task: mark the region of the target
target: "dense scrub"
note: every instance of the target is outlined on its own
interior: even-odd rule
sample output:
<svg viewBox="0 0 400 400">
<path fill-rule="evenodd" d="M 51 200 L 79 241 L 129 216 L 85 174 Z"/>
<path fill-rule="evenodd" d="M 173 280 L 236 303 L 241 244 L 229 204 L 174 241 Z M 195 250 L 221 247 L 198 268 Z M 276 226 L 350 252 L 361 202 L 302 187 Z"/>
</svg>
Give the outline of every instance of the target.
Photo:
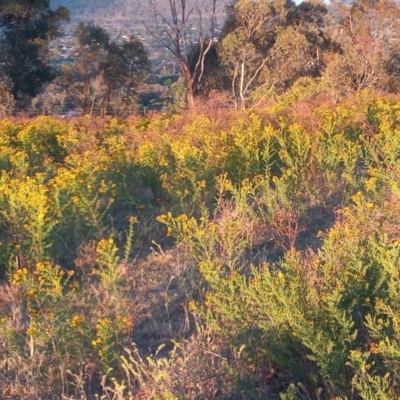
<svg viewBox="0 0 400 400">
<path fill-rule="evenodd" d="M 3 278 L 0 301 L 0 374 L 2 398 L 92 398 L 229 399 L 271 398 L 292 399 L 391 399 L 399 397 L 400 284 L 399 279 L 400 234 L 400 134 L 399 129 L 400 101 L 364 93 L 335 105 L 300 101 L 295 91 L 268 108 L 250 111 L 152 116 L 126 120 L 81 118 L 69 121 L 48 118 L 0 121 L 0 267 Z"/>
</svg>

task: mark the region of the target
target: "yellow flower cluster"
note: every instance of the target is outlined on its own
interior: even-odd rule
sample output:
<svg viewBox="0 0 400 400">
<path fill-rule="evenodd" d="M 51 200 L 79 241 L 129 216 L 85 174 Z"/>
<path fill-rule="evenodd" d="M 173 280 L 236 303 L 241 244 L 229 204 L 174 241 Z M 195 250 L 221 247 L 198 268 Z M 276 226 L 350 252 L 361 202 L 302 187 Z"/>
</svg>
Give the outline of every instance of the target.
<svg viewBox="0 0 400 400">
<path fill-rule="evenodd" d="M 82 314 L 76 314 L 72 317 L 71 322 L 71 326 L 74 327 L 80 327 L 82 324 L 86 319 L 86 317 Z"/>
<path fill-rule="evenodd" d="M 135 216 L 130 216 L 129 219 L 128 218 L 130 224 L 134 224 L 138 222 L 138 218 Z"/>
<path fill-rule="evenodd" d="M 38 292 L 34 289 L 30 289 L 26 294 L 26 297 L 30 297 L 33 298 L 37 293 Z"/>
<path fill-rule="evenodd" d="M 106 317 L 99 320 L 96 326 L 97 330 L 100 330 L 111 325 L 112 323 L 111 319 L 107 317 Z"/>
<path fill-rule="evenodd" d="M 27 327 L 26 333 L 28 336 L 32 336 L 35 335 L 36 331 L 37 333 L 37 327 L 31 325 L 28 329 Z"/>
<path fill-rule="evenodd" d="M 100 346 L 103 342 L 104 341 L 100 338 L 95 338 L 97 339 L 92 340 L 92 344 L 95 348 L 96 347 Z"/>
<path fill-rule="evenodd" d="M 133 324 L 131 320 L 128 316 L 120 316 L 118 319 L 119 327 L 123 329 L 125 329 L 132 328 Z"/>
<path fill-rule="evenodd" d="M 27 278 L 28 274 L 28 270 L 25 268 L 20 268 L 14 275 L 13 273 L 12 281 L 11 279 L 12 284 L 17 285 L 17 284 L 25 282 Z"/>
<path fill-rule="evenodd" d="M 97 251 L 100 252 L 109 248 L 109 247 L 114 245 L 114 240 L 111 238 L 107 239 L 104 239 L 100 240 L 97 246 Z"/>
</svg>

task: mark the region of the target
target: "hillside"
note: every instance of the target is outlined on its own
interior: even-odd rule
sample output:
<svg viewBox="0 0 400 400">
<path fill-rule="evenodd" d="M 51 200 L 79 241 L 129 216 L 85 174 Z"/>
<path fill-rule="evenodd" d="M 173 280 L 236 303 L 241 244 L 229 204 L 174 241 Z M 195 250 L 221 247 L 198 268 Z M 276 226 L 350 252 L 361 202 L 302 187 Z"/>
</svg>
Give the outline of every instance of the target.
<svg viewBox="0 0 400 400">
<path fill-rule="evenodd" d="M 78 18 L 87 19 L 92 19 L 96 21 L 107 19 L 108 20 L 129 20 L 138 23 L 148 19 L 149 11 L 148 2 L 141 0 L 137 0 L 133 2 L 128 0 L 91 0 L 90 2 L 83 0 L 52 0 L 50 5 L 54 8 L 63 5 L 69 8 L 72 19 Z"/>
<path fill-rule="evenodd" d="M 51 0 L 51 7 L 55 8 L 62 5 L 68 7 L 70 11 L 72 20 L 92 20 L 99 23 L 102 21 L 117 21 L 121 23 L 126 22 L 133 24 L 152 23 L 154 20 L 154 13 L 149 5 L 149 1 L 143 0 L 93 0 L 89 1 L 81 0 Z M 168 9 L 168 1 L 161 0 L 157 2 L 159 7 L 162 11 Z M 206 0 L 201 3 L 202 12 L 207 13 L 208 6 L 212 0 Z M 219 17 L 222 18 L 224 13 L 224 1 L 220 1 L 219 12 Z"/>
<path fill-rule="evenodd" d="M 0 275 L 0 398 L 6 400 L 55 399 L 76 400 L 112 399 L 327 400 L 400 399 L 400 277 L 400 166 L 399 97 L 381 97 L 367 91 L 337 103 L 292 94 L 264 108 L 236 112 L 210 104 L 196 113 L 163 114 L 125 119 L 74 118 L 68 119 L 45 118 L 0 120 Z"/>
</svg>

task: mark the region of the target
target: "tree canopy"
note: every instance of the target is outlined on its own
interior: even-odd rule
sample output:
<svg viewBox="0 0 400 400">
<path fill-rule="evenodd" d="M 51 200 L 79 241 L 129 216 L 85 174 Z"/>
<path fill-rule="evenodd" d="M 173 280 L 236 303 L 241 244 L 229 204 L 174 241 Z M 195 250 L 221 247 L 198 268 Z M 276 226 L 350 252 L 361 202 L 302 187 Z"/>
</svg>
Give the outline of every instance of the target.
<svg viewBox="0 0 400 400">
<path fill-rule="evenodd" d="M 4 75 L 10 82 L 12 96 L 17 100 L 24 96 L 32 97 L 36 95 L 38 90 L 43 83 L 51 81 L 54 77 L 54 69 L 50 64 L 49 59 L 48 42 L 60 34 L 59 27 L 61 21 L 70 19 L 68 8 L 60 7 L 55 10 L 50 10 L 50 4 L 48 0 L 0 0 L 0 62 Z"/>
<path fill-rule="evenodd" d="M 108 33 L 101 27 L 92 23 L 86 23 L 80 22 L 75 33 L 76 49 L 73 63 L 62 70 L 62 74 L 57 80 L 68 94 L 69 101 L 84 112 L 92 113 L 94 107 L 100 108 L 104 114 L 113 96 L 116 100 L 131 104 L 131 98 L 134 94 L 137 87 L 147 75 L 149 64 L 147 54 L 142 43 L 136 37 L 131 37 L 120 44 L 111 41 Z M 118 104 L 119 109 L 124 106 L 122 104 Z"/>
</svg>

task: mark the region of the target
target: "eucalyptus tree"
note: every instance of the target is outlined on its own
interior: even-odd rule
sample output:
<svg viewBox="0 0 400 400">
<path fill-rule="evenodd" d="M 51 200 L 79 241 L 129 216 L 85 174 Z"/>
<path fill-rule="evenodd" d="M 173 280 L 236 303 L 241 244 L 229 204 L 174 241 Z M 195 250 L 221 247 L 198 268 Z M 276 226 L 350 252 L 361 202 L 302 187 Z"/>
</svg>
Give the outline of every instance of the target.
<svg viewBox="0 0 400 400">
<path fill-rule="evenodd" d="M 111 42 L 108 47 L 105 58 L 100 63 L 99 68 L 103 75 L 104 83 L 106 86 L 106 91 L 103 100 L 103 109 L 109 105 L 112 94 L 118 91 L 129 104 L 131 99 L 135 98 L 137 88 L 146 78 L 150 68 L 150 64 L 148 58 L 147 53 L 141 41 L 131 36 L 127 41 L 124 41 L 121 45 Z"/>
<path fill-rule="evenodd" d="M 231 91 L 236 101 L 237 106 L 244 108 L 248 105 L 256 105 L 269 95 L 281 93 L 289 88 L 299 79 L 303 77 L 317 78 L 321 75 L 325 64 L 325 53 L 331 46 L 330 42 L 325 33 L 327 8 L 322 0 L 312 0 L 297 4 L 290 0 L 236 0 L 228 8 L 228 14 L 222 34 L 222 40 L 219 46 L 219 54 L 231 81 Z"/>
<path fill-rule="evenodd" d="M 81 104 L 81 108 L 86 112 L 92 112 L 96 97 L 100 97 L 105 90 L 103 79 L 100 69 L 100 65 L 106 54 L 110 41 L 109 34 L 101 27 L 92 23 L 88 23 L 80 22 L 77 27 L 75 34 L 76 46 L 76 55 L 74 61 L 73 66 L 77 81 L 83 84 L 83 90 Z"/>
<path fill-rule="evenodd" d="M 220 45 L 219 52 L 224 66 L 231 79 L 231 88 L 234 98 L 239 101 L 241 107 L 245 108 L 250 94 L 255 91 L 259 92 L 273 87 L 273 83 L 260 79 L 270 59 L 270 52 L 276 41 L 278 29 L 286 15 L 286 9 L 284 1 L 260 0 L 238 0 L 228 8 L 228 17 L 223 39 Z"/>
<path fill-rule="evenodd" d="M 85 112 L 92 113 L 95 105 L 102 109 L 100 113 L 104 114 L 113 96 L 122 98 L 130 103 L 136 88 L 146 78 L 149 67 L 148 57 L 143 45 L 138 39 L 132 37 L 120 44 L 113 42 L 105 29 L 92 23 L 86 24 L 82 22 L 78 25 L 75 36 L 77 47 L 75 59 L 71 69 L 66 72 L 66 76 L 74 75 L 81 92 L 80 108 Z"/>
<path fill-rule="evenodd" d="M 61 7 L 51 11 L 49 0 L 0 0 L 0 65 L 3 73 L 10 83 L 12 96 L 17 100 L 24 96 L 34 97 L 43 83 L 51 81 L 55 75 L 55 70 L 50 64 L 48 43 L 60 34 L 60 23 L 69 19 L 69 12 L 67 8 Z"/>
<path fill-rule="evenodd" d="M 326 33 L 329 35 L 337 50 L 327 65 L 324 75 L 325 82 L 340 96 L 350 92 L 358 92 L 367 88 L 385 91 L 395 91 L 399 89 L 400 65 L 399 61 L 400 47 L 400 7 L 397 2 L 389 0 L 357 0 L 349 4 L 343 1 L 334 2 L 335 9 Z"/>
</svg>

